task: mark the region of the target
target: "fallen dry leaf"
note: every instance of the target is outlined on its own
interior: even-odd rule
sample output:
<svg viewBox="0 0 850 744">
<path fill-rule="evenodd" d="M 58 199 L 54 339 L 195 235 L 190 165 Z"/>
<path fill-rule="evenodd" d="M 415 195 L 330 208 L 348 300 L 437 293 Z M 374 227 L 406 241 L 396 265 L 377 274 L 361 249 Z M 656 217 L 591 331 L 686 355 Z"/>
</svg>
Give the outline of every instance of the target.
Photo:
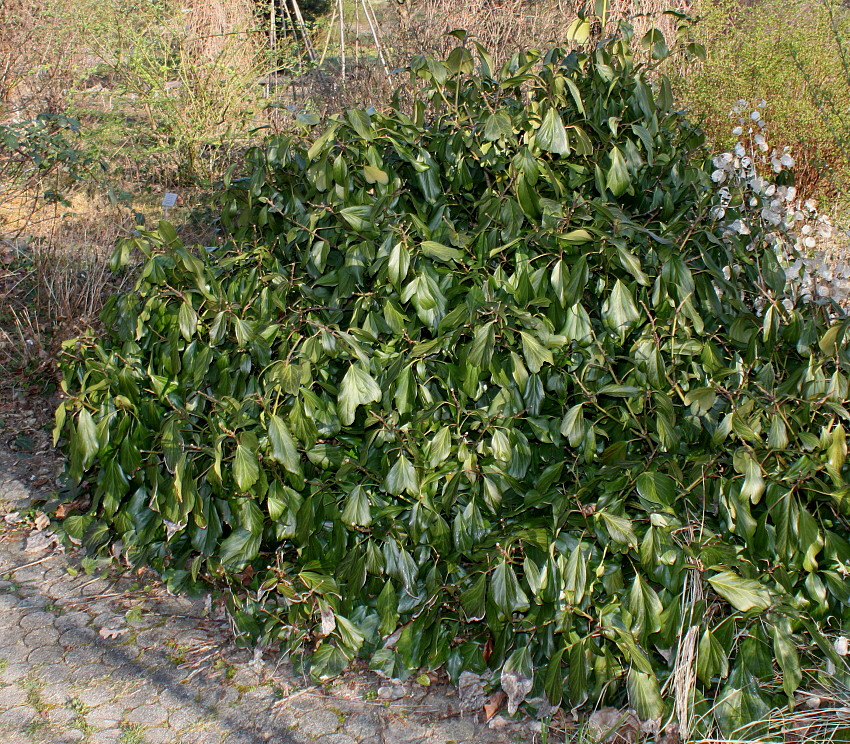
<svg viewBox="0 0 850 744">
<path fill-rule="evenodd" d="M 35 553 L 42 552 L 49 549 L 53 544 L 58 543 L 57 539 L 52 533 L 44 532 L 34 532 L 26 540 L 24 551 L 27 553 Z"/>
<path fill-rule="evenodd" d="M 50 524 L 50 520 L 48 516 L 42 512 L 37 512 L 35 519 L 35 524 L 36 530 L 40 531 L 46 529 Z"/>
<path fill-rule="evenodd" d="M 494 648 L 494 644 L 493 637 L 489 636 L 483 648 L 482 653 L 485 664 L 488 663 L 491 656 Z"/>
<path fill-rule="evenodd" d="M 533 686 L 533 679 L 515 671 L 511 671 L 502 674 L 500 680 L 502 688 L 507 696 L 507 708 L 510 715 L 514 715 L 518 709 L 519 705 L 523 702 Z"/>
<path fill-rule="evenodd" d="M 588 737 L 595 742 L 604 742 L 608 744 L 634 744 L 640 729 L 640 721 L 632 710 L 623 711 L 608 707 L 596 711 L 588 718 L 586 730 Z"/>
<path fill-rule="evenodd" d="M 18 524 L 23 521 L 18 511 L 8 513 L 4 517 L 4 522 L 9 525 L 13 525 Z"/>
<path fill-rule="evenodd" d="M 119 637 L 129 631 L 129 627 L 104 627 L 99 630 L 99 634 L 102 638 L 109 639 L 113 639 Z"/>
<path fill-rule="evenodd" d="M 64 519 L 72 513 L 76 511 L 81 511 L 87 509 L 90 503 L 89 499 L 85 497 L 81 497 L 69 502 L 60 504 L 55 511 L 55 515 L 57 519 Z"/>
<path fill-rule="evenodd" d="M 462 672 L 458 681 L 458 691 L 459 707 L 465 711 L 480 711 L 483 707 L 486 701 L 482 680 L 480 676 L 471 672 L 465 671 Z"/>
<path fill-rule="evenodd" d="M 500 690 L 490 695 L 483 707 L 483 722 L 488 723 L 504 705 L 507 699 L 507 696 L 504 691 Z"/>
</svg>

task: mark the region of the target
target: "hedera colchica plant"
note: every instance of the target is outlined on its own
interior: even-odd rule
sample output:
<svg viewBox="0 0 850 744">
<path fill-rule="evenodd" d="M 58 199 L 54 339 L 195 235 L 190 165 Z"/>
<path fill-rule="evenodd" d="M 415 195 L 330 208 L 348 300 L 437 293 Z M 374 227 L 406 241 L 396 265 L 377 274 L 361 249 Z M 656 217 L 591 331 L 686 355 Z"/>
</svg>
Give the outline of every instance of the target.
<svg viewBox="0 0 850 744">
<path fill-rule="evenodd" d="M 499 71 L 474 41 L 457 47 L 445 61 L 418 57 L 410 65 L 416 100 L 381 113 L 352 110 L 317 129 L 310 143 L 279 135 L 246 154 L 245 171 L 219 198 L 229 241 L 217 249 L 183 246 L 169 224 L 118 245 L 116 266 L 139 250 L 145 259 L 135 290 L 112 299 L 103 316 L 105 331 L 67 344 L 57 430 L 65 435 L 69 477 L 89 487 L 89 512 L 64 519 L 66 535 L 96 549 L 120 539 L 130 560 L 156 567 L 178 590 L 194 582 L 230 583 L 240 596 L 236 622 L 250 637 L 295 653 L 317 678 L 338 674 L 358 655 L 388 676 L 403 677 L 423 667 L 513 675 L 528 696 L 571 705 L 629 702 L 647 720 L 672 716 L 671 693 L 692 668 L 692 711 L 713 714 L 726 732 L 792 700 L 805 671 L 842 667 L 831 638 L 850 622 L 846 422 L 847 373 L 846 324 L 832 305 L 789 305 L 785 274 L 763 233 L 730 231 L 711 214 L 714 193 L 700 133 L 675 109 L 666 78 L 633 60 L 626 37 L 614 36 L 582 51 L 520 52 Z"/>
</svg>

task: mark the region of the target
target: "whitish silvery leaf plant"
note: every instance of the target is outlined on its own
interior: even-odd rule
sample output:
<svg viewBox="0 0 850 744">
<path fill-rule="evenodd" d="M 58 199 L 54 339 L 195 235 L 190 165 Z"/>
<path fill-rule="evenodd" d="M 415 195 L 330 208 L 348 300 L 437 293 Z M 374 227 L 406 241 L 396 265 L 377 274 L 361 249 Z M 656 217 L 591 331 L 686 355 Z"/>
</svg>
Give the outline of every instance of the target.
<svg viewBox="0 0 850 744">
<path fill-rule="evenodd" d="M 713 156 L 711 179 L 717 185 L 716 202 L 711 214 L 723 228 L 725 236 L 737 236 L 752 250 L 752 240 L 763 240 L 773 247 L 786 272 L 788 296 L 780 300 L 789 312 L 797 299 L 806 302 L 847 300 L 850 289 L 850 267 L 845 260 L 829 261 L 827 255 L 837 233 L 828 214 L 820 213 L 816 199 L 800 199 L 791 178 L 795 162 L 789 147 L 773 147 L 769 141 L 769 129 L 764 113 L 766 101 L 754 104 L 739 98 L 729 115 L 737 121 L 731 133 L 739 139 L 732 150 Z M 724 266 L 724 275 L 728 278 L 734 272 L 740 272 L 740 265 Z M 756 299 L 756 309 L 761 314 L 766 300 L 763 296 Z"/>
</svg>

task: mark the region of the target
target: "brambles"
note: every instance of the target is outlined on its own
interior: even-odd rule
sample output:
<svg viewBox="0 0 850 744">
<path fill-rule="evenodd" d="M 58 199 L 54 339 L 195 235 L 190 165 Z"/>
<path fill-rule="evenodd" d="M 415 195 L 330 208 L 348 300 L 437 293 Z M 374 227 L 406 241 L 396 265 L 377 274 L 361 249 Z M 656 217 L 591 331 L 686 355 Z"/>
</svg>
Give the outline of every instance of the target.
<svg viewBox="0 0 850 744">
<path fill-rule="evenodd" d="M 847 353 L 837 307 L 803 303 L 787 287 L 783 266 L 760 221 L 744 232 L 731 226 L 737 193 L 721 205 L 700 133 L 675 108 L 666 78 L 651 85 L 623 39 L 614 36 L 588 52 L 519 53 L 497 72 L 486 50 L 472 42 L 441 60 L 418 57 L 409 70 L 423 87 L 410 111 L 350 111 L 333 119 L 306 144 L 280 136 L 247 153 L 245 173 L 220 196 L 222 219 L 232 238 L 218 249 L 183 246 L 169 224 L 118 245 L 116 267 L 137 248 L 146 259 L 135 291 L 114 299 L 103 316 L 108 333 L 68 343 L 64 364 L 67 399 L 57 413 L 57 433 L 66 435 L 69 478 L 90 489 L 91 509 L 62 523 L 67 536 L 95 550 L 119 538 L 130 560 L 155 566 L 177 590 L 208 580 L 233 586 L 235 623 L 248 638 L 279 644 L 318 678 L 334 676 L 357 655 L 391 678 L 443 665 L 451 676 L 492 668 L 514 704 L 544 696 L 553 704 L 631 703 L 642 718 L 669 721 L 674 706 L 662 693 L 677 687 L 679 725 L 698 731 L 716 720 L 727 734 L 771 707 L 791 702 L 804 668 L 844 667 L 830 640 L 848 618 L 846 441 Z"/>
</svg>

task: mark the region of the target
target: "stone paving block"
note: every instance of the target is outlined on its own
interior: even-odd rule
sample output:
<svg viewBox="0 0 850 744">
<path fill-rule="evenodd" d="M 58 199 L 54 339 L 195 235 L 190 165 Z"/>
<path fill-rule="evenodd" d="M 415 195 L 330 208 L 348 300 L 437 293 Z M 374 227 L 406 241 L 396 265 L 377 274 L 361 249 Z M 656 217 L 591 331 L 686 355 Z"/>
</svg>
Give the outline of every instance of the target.
<svg viewBox="0 0 850 744">
<path fill-rule="evenodd" d="M 53 669 L 43 669 L 42 673 L 45 683 L 45 687 L 40 693 L 40 700 L 47 705 L 66 705 L 68 701 L 75 697 L 75 694 L 66 682 L 52 681 Z"/>
<path fill-rule="evenodd" d="M 457 718 L 443 720 L 435 723 L 433 730 L 433 737 L 435 742 L 454 741 L 460 742 L 465 740 L 474 739 L 476 732 L 476 726 L 473 720 L 469 717 Z"/>
<path fill-rule="evenodd" d="M 46 570 L 38 565 L 14 570 L 14 580 L 19 583 L 41 584 Z"/>
<path fill-rule="evenodd" d="M 92 685 L 94 686 L 85 687 L 79 690 L 74 696 L 91 709 L 109 702 L 116 696 L 116 689 L 110 685 Z"/>
<path fill-rule="evenodd" d="M 90 618 L 88 614 L 83 611 L 72 610 L 57 617 L 52 624 L 61 634 L 67 631 L 76 631 L 85 626 L 90 622 Z M 92 641 L 96 635 L 92 632 Z"/>
<path fill-rule="evenodd" d="M 148 726 L 156 726 L 165 722 L 168 717 L 168 711 L 162 706 L 157 703 L 147 705 L 143 705 L 129 710 L 126 715 L 126 720 L 130 723 L 136 723 Z"/>
<path fill-rule="evenodd" d="M 34 709 L 26 705 L 19 705 L 0 712 L 0 731 L 7 731 L 20 732 L 34 720 L 37 714 Z"/>
<path fill-rule="evenodd" d="M 27 658 L 27 663 L 35 668 L 47 665 L 59 664 L 63 662 L 64 651 L 61 647 L 55 646 L 46 646 L 37 648 L 30 652 Z"/>
<path fill-rule="evenodd" d="M 90 744 L 118 744 L 124 734 L 120 728 L 115 727 L 115 728 L 102 729 L 91 734 L 91 736 L 89 740 Z"/>
<path fill-rule="evenodd" d="M 382 728 L 380 720 L 376 715 L 367 713 L 352 715 L 345 720 L 343 727 L 344 731 L 359 740 L 374 736 L 379 736 Z"/>
<path fill-rule="evenodd" d="M 358 744 L 357 740 L 348 734 L 340 733 L 335 733 L 322 736 L 315 740 L 315 744 Z"/>
<path fill-rule="evenodd" d="M 311 736 L 319 736 L 337 731 L 342 725 L 337 714 L 329 710 L 315 710 L 305 713 L 300 716 L 297 723 L 299 730 Z"/>
<path fill-rule="evenodd" d="M 110 670 L 105 664 L 86 664 L 75 669 L 72 675 L 73 680 L 79 682 L 89 682 L 108 678 Z"/>
<path fill-rule="evenodd" d="M 26 693 L 19 687 L 9 685 L 11 686 L 0 687 L 0 708 L 8 708 L 25 704 L 26 698 Z"/>
<path fill-rule="evenodd" d="M 4 612 L 9 612 L 18 607 L 21 603 L 21 599 L 15 595 L 5 591 L 0 594 L 0 611 Z"/>
<path fill-rule="evenodd" d="M 30 650 L 23 643 L 19 643 L 16 645 L 4 645 L 0 650 L 0 658 L 4 658 L 8 662 L 18 662 L 23 663 L 26 659 L 30 652 Z"/>
<path fill-rule="evenodd" d="M 86 723 L 97 728 L 104 728 L 117 727 L 120 722 L 124 719 L 125 708 L 119 704 L 110 703 L 95 708 L 85 715 L 85 719 Z"/>
<path fill-rule="evenodd" d="M 168 725 L 173 729 L 180 731 L 188 728 L 199 723 L 204 716 L 191 706 L 187 707 L 184 706 L 173 709 L 168 714 Z"/>
<path fill-rule="evenodd" d="M 56 707 L 47 711 L 47 720 L 53 725 L 61 727 L 74 721 L 77 717 L 77 712 L 68 707 Z"/>
<path fill-rule="evenodd" d="M 143 733 L 145 744 L 173 744 L 178 741 L 178 737 L 176 733 L 173 729 L 165 727 L 147 728 Z"/>
<path fill-rule="evenodd" d="M 73 643 L 66 653 L 67 660 L 78 666 L 82 666 L 92 664 L 98 664 L 102 662 L 105 651 L 104 649 L 94 644 L 88 645 L 75 645 Z M 69 634 L 65 632 L 60 638 L 60 643 Z"/>
<path fill-rule="evenodd" d="M 58 644 L 59 633 L 53 626 L 45 626 L 27 632 L 23 639 L 25 645 L 33 649 Z"/>
<path fill-rule="evenodd" d="M 30 667 L 23 663 L 10 663 L 2 670 L 0 670 L 0 683 L 8 684 L 22 679 L 28 675 L 30 671 Z"/>
</svg>

